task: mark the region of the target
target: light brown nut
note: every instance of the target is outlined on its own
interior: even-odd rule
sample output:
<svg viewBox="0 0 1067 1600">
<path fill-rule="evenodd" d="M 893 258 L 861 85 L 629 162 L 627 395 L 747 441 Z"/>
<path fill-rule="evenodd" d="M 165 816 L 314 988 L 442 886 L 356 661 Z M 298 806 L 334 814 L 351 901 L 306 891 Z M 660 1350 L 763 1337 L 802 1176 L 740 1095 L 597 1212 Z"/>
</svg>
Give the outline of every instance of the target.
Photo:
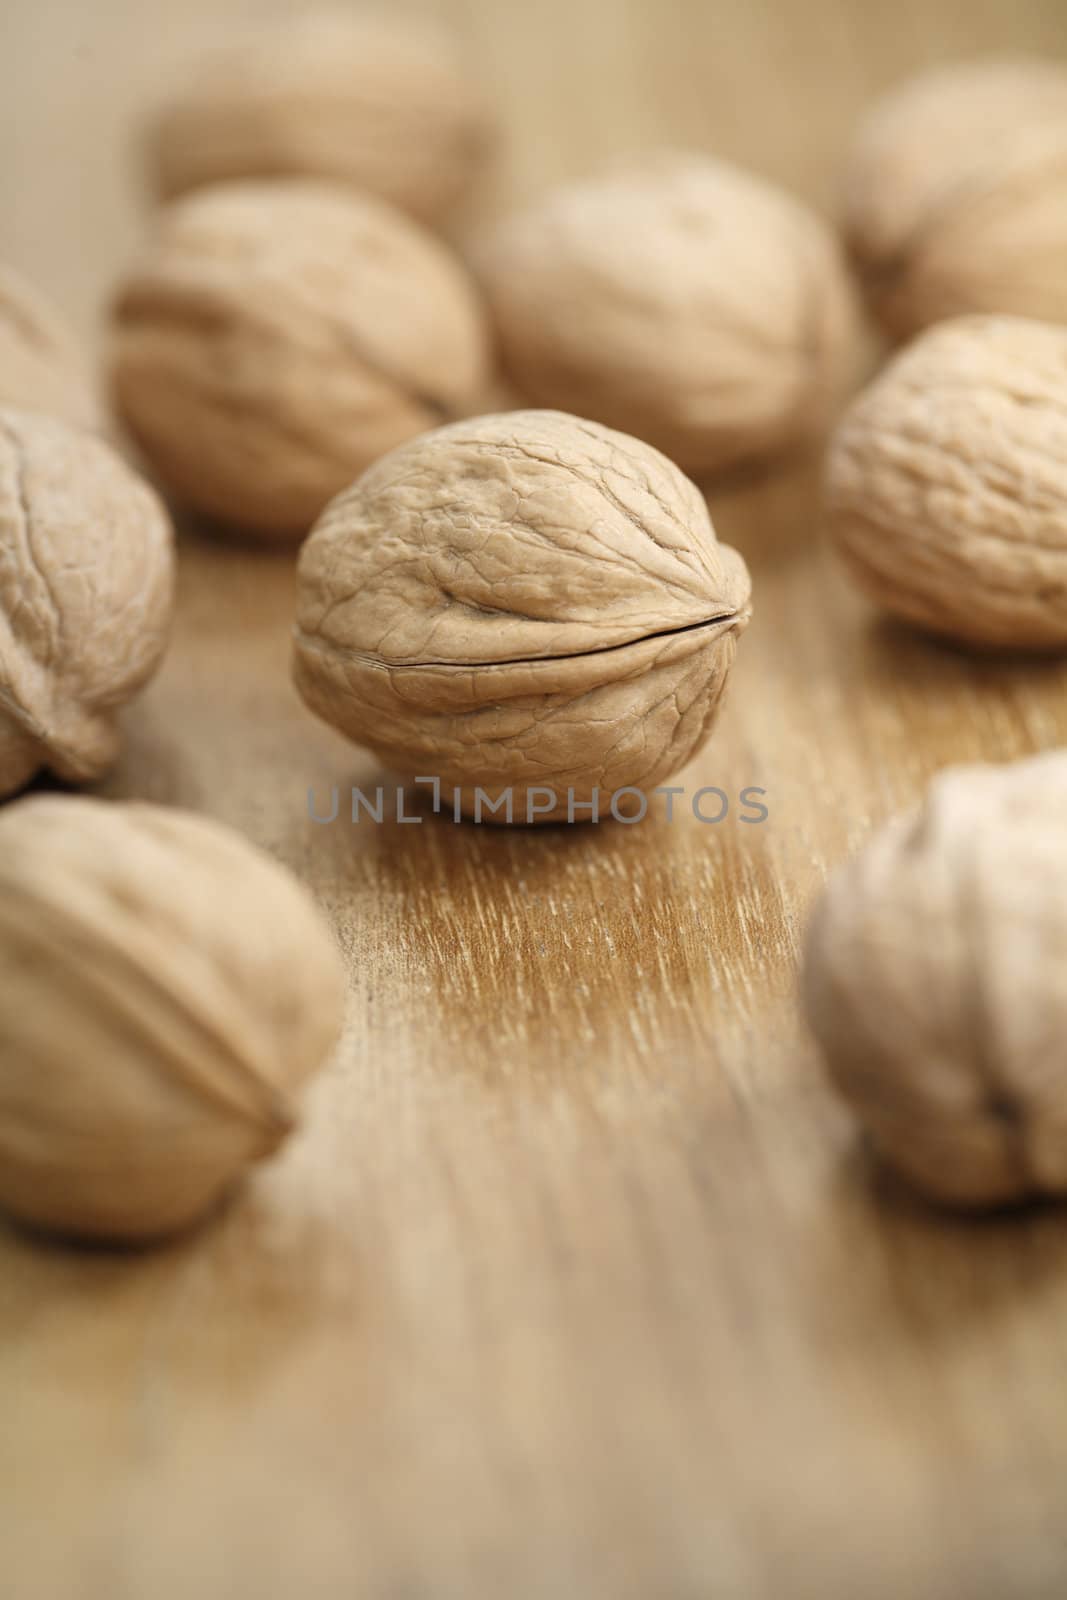
<svg viewBox="0 0 1067 1600">
<path fill-rule="evenodd" d="M 469 409 L 487 377 L 487 338 L 482 311 L 464 270 L 441 243 L 380 201 L 324 185 L 285 180 L 220 186 L 190 196 L 163 213 L 157 236 L 120 291 L 115 312 L 113 383 L 119 411 L 165 483 L 190 506 L 244 530 L 281 538 L 302 537 L 326 502 L 377 457 L 403 440 Z"/>
<path fill-rule="evenodd" d="M 491 144 L 491 121 L 481 95 L 469 77 L 454 40 L 446 32 L 410 18 L 325 13 L 264 27 L 219 49 L 196 65 L 188 80 L 161 110 L 150 130 L 150 157 L 157 191 L 167 198 L 213 182 L 251 177 L 310 176 L 342 181 L 384 199 L 426 222 L 444 217 L 467 191 L 483 167 Z"/>
<path fill-rule="evenodd" d="M 0 406 L 50 414 L 74 426 L 98 429 L 102 426 L 101 410 L 74 341 L 42 298 L 13 272 L 0 265 Z"/>
<path fill-rule="evenodd" d="M 505 363 L 518 387 L 539 404 L 564 407 L 645 439 L 690 471 L 702 474 L 782 450 L 819 432 L 847 371 L 853 306 L 834 238 L 812 213 L 772 186 L 721 163 L 694 156 L 667 156 L 643 168 L 561 187 L 527 210 L 500 224 L 486 240 L 477 261 L 495 317 Z"/>
<path fill-rule="evenodd" d="M 971 312 L 1003 312 L 1067 323 L 1067 67 L 1023 59 L 959 65 L 936 70 L 909 82 L 878 105 L 860 131 L 846 179 L 843 222 L 848 246 L 876 315 L 889 334 L 901 339 L 936 321 Z"/>
<path fill-rule="evenodd" d="M 1067 753 L 1059 751 L 1008 766 L 960 767 L 937 776 L 921 809 L 894 821 L 832 879 L 813 917 L 807 940 L 803 984 L 806 1012 L 835 1084 L 863 1121 L 881 1155 L 917 1187 L 938 1201 L 961 1206 L 984 1206 L 1067 1192 L 1067 985 L 1063 980 L 1067 954 Z"/>
<path fill-rule="evenodd" d="M 976 317 L 955 320 L 929 330 L 903 351 L 853 404 L 832 439 L 826 477 L 826 521 L 836 547 L 863 588 L 883 608 L 942 635 L 979 646 L 1045 650 L 1067 646 L 1067 330 L 1021 319 Z"/>
<path fill-rule="evenodd" d="M 15 792 L 42 768 L 75 783 L 99 778 L 118 753 L 117 711 L 147 683 L 162 658 L 168 638 L 174 587 L 173 537 L 168 517 L 154 492 L 101 440 L 49 418 L 24 412 L 0 411 L 0 797 Z"/>
<path fill-rule="evenodd" d="M 119 1240 L 149 1239 L 179 1229 L 208 1211 L 247 1165 L 273 1151 L 294 1124 L 293 1093 L 320 1065 L 341 1027 L 344 988 L 338 953 L 310 898 L 292 876 L 229 829 L 209 819 L 158 807 L 49 796 L 23 800 L 0 814 L 0 1204 L 25 1222 L 72 1235 Z"/>
<path fill-rule="evenodd" d="M 300 555 L 295 667 L 297 688 L 314 711 L 407 778 L 439 778 L 443 792 L 477 815 L 476 787 L 501 804 L 511 792 L 512 818 L 503 811 L 484 820 L 527 821 L 531 789 L 550 789 L 555 803 L 537 796 L 538 821 L 567 817 L 569 800 L 584 804 L 599 789 L 603 812 L 612 793 L 627 785 L 649 790 L 683 765 L 707 738 L 749 609 L 750 577 L 738 553 L 717 542 L 702 496 L 671 462 L 640 441 L 558 412 L 525 411 L 478 418 L 430 433 L 387 456 L 327 509 Z"/>
</svg>

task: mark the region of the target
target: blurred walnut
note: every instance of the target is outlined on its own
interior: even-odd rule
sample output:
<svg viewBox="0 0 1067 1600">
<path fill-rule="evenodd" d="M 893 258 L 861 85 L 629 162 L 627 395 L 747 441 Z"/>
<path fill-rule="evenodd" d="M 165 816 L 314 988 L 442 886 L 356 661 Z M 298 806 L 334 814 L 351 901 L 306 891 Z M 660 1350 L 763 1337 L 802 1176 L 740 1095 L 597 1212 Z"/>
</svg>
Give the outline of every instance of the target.
<svg viewBox="0 0 1067 1600">
<path fill-rule="evenodd" d="M 563 187 L 495 229 L 481 253 L 480 265 L 510 376 L 537 403 L 562 406 L 648 440 L 689 471 L 703 473 L 773 453 L 819 432 L 843 379 L 852 320 L 850 293 L 833 238 L 814 215 L 776 188 L 728 166 L 697 157 L 665 157 L 645 168 Z"/>
<path fill-rule="evenodd" d="M 341 1027 L 343 985 L 338 954 L 310 899 L 294 878 L 216 821 L 162 808 L 50 796 L 21 801 L 0 815 L 0 1205 L 27 1222 L 75 1235 L 136 1240 L 172 1232 L 206 1212 L 247 1164 L 273 1151 L 294 1123 L 291 1093 L 319 1066 Z"/>
<path fill-rule="evenodd" d="M 906 84 L 878 106 L 862 128 L 847 176 L 844 223 L 849 247 L 877 316 L 891 335 L 902 338 L 935 321 L 969 312 L 1003 312 L 1067 322 L 1067 67 L 1037 61 L 1017 60 L 970 64 L 937 70 Z"/>
<path fill-rule="evenodd" d="M 481 308 L 463 268 L 437 240 L 378 200 L 318 184 L 293 180 L 225 185 L 190 196 L 163 213 L 157 236 L 121 290 L 116 309 L 114 392 L 122 415 L 165 482 L 189 505 L 239 527 L 277 537 L 301 537 L 327 501 L 377 457 L 403 440 L 469 409 L 487 377 L 487 340 Z"/>
<path fill-rule="evenodd" d="M 1067 646 L 1067 330 L 1021 319 L 973 317 L 938 325 L 901 353 L 848 410 L 832 442 L 828 462 L 826 500 L 829 531 L 853 574 L 879 606 L 939 633 L 977 645 L 1043 649 Z"/>
<path fill-rule="evenodd" d="M 43 767 L 70 781 L 89 781 L 105 773 L 119 751 L 116 711 L 145 684 L 160 662 L 168 639 L 174 576 L 171 525 L 155 494 L 101 440 L 47 417 L 14 411 L 0 411 L 0 797 L 15 792 Z"/>
<path fill-rule="evenodd" d="M 1067 753 L 1058 752 L 1006 767 L 965 767 L 939 775 L 919 813 L 897 819 L 834 876 L 814 916 L 807 942 L 804 983 L 807 1013 L 835 1083 L 863 1120 L 881 1154 L 915 1185 L 946 1204 L 984 1206 L 1067 1191 L 1067 1068 L 1062 1047 L 1067 1027 L 1067 842 Z"/>
<path fill-rule="evenodd" d="M 0 405 L 49 414 L 74 425 L 94 429 L 101 426 L 100 410 L 87 373 L 82 364 L 74 342 L 39 295 L 9 269 L 0 266 Z"/>
<path fill-rule="evenodd" d="M 294 672 L 309 707 L 406 777 L 437 777 L 470 814 L 477 786 L 496 802 L 510 789 L 514 821 L 531 820 L 527 794 L 538 786 L 552 794 L 536 800 L 539 821 L 568 815 L 568 788 L 578 804 L 628 785 L 650 790 L 689 760 L 709 734 L 741 632 L 749 619 L 749 576 L 740 556 L 717 542 L 703 499 L 681 472 L 651 447 L 590 422 L 554 412 L 525 411 L 477 418 L 428 434 L 387 456 L 327 509 L 302 551 Z"/>
<path fill-rule="evenodd" d="M 156 187 L 167 197 L 216 181 L 253 177 L 310 176 L 347 182 L 428 221 L 442 217 L 455 205 L 484 165 L 491 132 L 486 106 L 468 76 L 452 37 L 426 22 L 363 14 L 323 13 L 272 25 L 257 24 L 255 31 L 202 61 L 156 118 L 150 137 Z"/>
</svg>

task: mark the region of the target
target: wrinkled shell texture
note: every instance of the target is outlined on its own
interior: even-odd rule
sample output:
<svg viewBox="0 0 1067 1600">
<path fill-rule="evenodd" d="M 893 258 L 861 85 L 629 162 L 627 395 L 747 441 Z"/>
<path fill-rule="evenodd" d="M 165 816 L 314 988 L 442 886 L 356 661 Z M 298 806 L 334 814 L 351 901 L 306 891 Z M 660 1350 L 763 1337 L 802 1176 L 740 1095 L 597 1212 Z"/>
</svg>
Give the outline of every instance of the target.
<svg viewBox="0 0 1067 1600">
<path fill-rule="evenodd" d="M 132 1240 L 165 1234 L 191 1222 L 214 1204 L 245 1165 L 271 1152 L 293 1125 L 292 1092 L 319 1066 L 337 1034 L 343 1009 L 343 978 L 333 941 L 299 883 L 240 837 L 213 821 L 169 809 L 50 796 L 21 801 L 0 816 L 0 1205 L 27 1222 L 74 1235 Z"/>
<path fill-rule="evenodd" d="M 825 485 L 829 533 L 854 576 L 876 603 L 910 621 L 959 641 L 986 647 L 1045 649 L 1067 646 L 1067 330 L 1022 319 L 965 317 L 930 330 L 899 355 L 852 405 L 831 443 Z"/>
<path fill-rule="evenodd" d="M 326 502 L 377 457 L 405 439 L 469 410 L 487 376 L 487 338 L 482 310 L 464 271 L 442 244 L 380 201 L 314 183 L 284 180 L 220 186 L 188 197 L 163 213 L 156 239 L 123 287 L 116 304 L 113 379 L 118 408 L 145 452 L 174 493 L 210 516 L 267 536 L 302 537 Z"/>
<path fill-rule="evenodd" d="M 538 821 L 567 815 L 567 789 L 580 801 L 630 785 L 650 789 L 684 764 L 708 735 L 749 609 L 750 579 L 740 556 L 717 542 L 702 496 L 671 462 L 642 442 L 561 413 L 528 411 L 478 418 L 437 431 L 392 453 L 328 508 L 301 553 L 294 675 L 310 708 L 406 777 L 434 777 L 471 812 L 475 785 L 494 798 L 513 788 L 516 821 L 524 820 L 528 787 L 550 787 L 559 802 Z"/>
<path fill-rule="evenodd" d="M 349 183 L 429 222 L 443 216 L 457 203 L 484 165 L 490 143 L 489 118 L 449 36 L 424 23 L 331 15 L 309 17 L 271 30 L 260 26 L 254 35 L 197 64 L 195 74 L 161 111 L 151 131 L 151 159 L 158 191 L 167 198 L 212 182 L 250 177 L 316 176 Z"/>
<path fill-rule="evenodd" d="M 0 266 L 0 406 L 50 414 L 74 426 L 97 428 L 101 425 L 100 410 L 87 373 L 81 362 L 74 341 L 39 295 L 11 271 Z"/>
<path fill-rule="evenodd" d="M 853 308 L 836 243 L 817 218 L 783 193 L 728 166 L 696 158 L 667 157 L 642 169 L 560 187 L 534 207 L 500 224 L 486 240 L 477 261 L 497 325 L 505 364 L 517 385 L 538 404 L 564 407 L 647 440 L 688 470 L 703 473 L 776 452 L 818 432 L 848 370 Z"/>
<path fill-rule="evenodd" d="M 24 412 L 0 411 L 0 795 L 12 794 L 43 768 L 69 781 L 88 781 L 103 775 L 118 753 L 117 711 L 146 683 L 160 662 L 168 640 L 174 588 L 173 536 L 168 516 L 154 492 L 101 440 L 49 418 Z"/>
<path fill-rule="evenodd" d="M 1067 323 L 1067 68 L 1020 59 L 954 67 L 923 75 L 887 98 L 861 130 L 846 180 L 844 218 L 847 242 L 875 312 L 888 332 L 901 339 L 936 321 L 971 312 L 1003 312 Z"/>
<path fill-rule="evenodd" d="M 1067 982 L 1067 841 L 1067 756 L 1060 752 L 1006 767 L 959 768 L 937 777 L 920 812 L 894 821 L 832 879 L 809 929 L 804 978 L 806 1010 L 834 1081 L 857 1111 L 883 1156 L 921 1190 L 947 1204 L 984 1206 L 1067 1191 Z"/>
</svg>

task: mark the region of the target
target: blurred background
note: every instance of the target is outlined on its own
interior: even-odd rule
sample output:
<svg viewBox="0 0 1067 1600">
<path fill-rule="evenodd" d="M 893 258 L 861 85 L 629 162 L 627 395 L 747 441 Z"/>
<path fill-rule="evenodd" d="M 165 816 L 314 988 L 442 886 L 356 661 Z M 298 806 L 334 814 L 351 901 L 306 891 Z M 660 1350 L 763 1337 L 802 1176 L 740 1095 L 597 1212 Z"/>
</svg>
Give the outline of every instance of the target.
<svg viewBox="0 0 1067 1600">
<path fill-rule="evenodd" d="M 1067 6 L 1060 0 L 604 0 L 391 0 L 390 14 L 409 12 L 447 21 L 463 35 L 475 68 L 491 87 L 506 142 L 483 207 L 526 196 L 554 178 L 579 173 L 651 144 L 682 144 L 716 152 L 786 184 L 831 211 L 847 139 L 868 101 L 888 84 L 924 65 L 989 53 L 1067 54 Z M 137 138 L 138 121 L 177 70 L 238 25 L 311 9 L 281 0 L 3 0 L 0 25 L 0 258 L 31 277 L 87 332 L 116 271 L 136 241 L 145 195 Z"/>
</svg>

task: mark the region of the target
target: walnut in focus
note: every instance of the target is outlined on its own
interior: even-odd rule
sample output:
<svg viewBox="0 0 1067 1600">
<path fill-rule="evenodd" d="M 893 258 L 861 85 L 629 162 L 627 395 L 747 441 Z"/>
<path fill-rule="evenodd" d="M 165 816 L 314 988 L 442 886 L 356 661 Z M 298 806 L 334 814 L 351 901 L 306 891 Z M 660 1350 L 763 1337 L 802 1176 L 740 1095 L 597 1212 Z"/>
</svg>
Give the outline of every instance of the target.
<svg viewBox="0 0 1067 1600">
<path fill-rule="evenodd" d="M 1063 981 L 1067 958 L 1067 753 L 1060 751 L 1008 766 L 960 767 L 937 776 L 919 812 L 894 820 L 833 877 L 813 917 L 807 941 L 803 985 L 807 1014 L 835 1084 L 861 1118 L 881 1155 L 920 1190 L 946 1204 L 982 1207 L 1067 1192 L 1067 984 Z"/>
<path fill-rule="evenodd" d="M 783 450 L 819 433 L 848 373 L 853 315 L 851 293 L 834 238 L 815 216 L 781 190 L 724 164 L 692 155 L 656 160 L 644 168 L 559 187 L 533 206 L 498 225 L 486 239 L 478 260 L 510 377 L 531 400 L 586 415 L 646 440 L 693 473 L 703 474 Z"/>
<path fill-rule="evenodd" d="M 326 502 L 380 455 L 410 436 L 469 410 L 487 379 L 487 337 L 482 310 L 467 275 L 445 246 L 398 212 L 373 198 L 310 182 L 279 180 L 217 186 L 189 196 L 162 213 L 157 234 L 117 296 L 112 383 L 119 412 L 165 483 L 188 505 L 241 529 L 279 538 L 302 537 Z"/>
<path fill-rule="evenodd" d="M 457 204 L 484 166 L 491 142 L 491 122 L 482 96 L 469 77 L 454 39 L 425 20 L 339 12 L 301 16 L 287 22 L 263 25 L 196 64 L 185 83 L 160 110 L 149 132 L 151 165 L 157 191 L 167 198 L 213 182 L 251 177 L 308 176 L 343 181 L 390 202 L 426 222 L 442 218 Z"/>
<path fill-rule="evenodd" d="M 1067 329 L 1022 319 L 973 316 L 937 325 L 900 353 L 850 407 L 832 440 L 826 475 L 826 518 L 831 538 L 853 574 L 877 605 L 946 637 L 984 647 L 1050 649 L 1067 647 Z"/>
<path fill-rule="evenodd" d="M 475 788 L 511 812 L 484 813 L 483 820 L 545 821 L 568 816 L 569 806 L 631 786 L 649 791 L 684 764 L 707 739 L 749 610 L 750 578 L 738 553 L 717 542 L 703 498 L 675 466 L 651 447 L 601 426 L 554 411 L 525 411 L 476 418 L 430 433 L 385 457 L 327 508 L 301 553 L 294 671 L 299 691 L 314 711 L 407 778 L 434 777 L 467 814 L 480 815 Z"/>
<path fill-rule="evenodd" d="M 0 406 L 50 414 L 74 426 L 97 430 L 102 424 L 100 408 L 90 379 L 73 340 L 41 296 L 9 269 L 0 266 Z"/>
<path fill-rule="evenodd" d="M 75 1236 L 136 1241 L 171 1233 L 206 1213 L 247 1165 L 273 1151 L 294 1125 L 293 1092 L 318 1068 L 338 1033 L 343 1011 L 343 980 L 337 951 L 310 898 L 292 876 L 222 824 L 161 807 L 46 795 L 20 801 L 0 816 L 0 1205 L 25 1222 Z"/>
<path fill-rule="evenodd" d="M 116 711 L 142 688 L 157 667 L 166 647 L 173 601 L 174 563 L 170 522 L 156 495 L 102 440 L 46 416 L 0 410 L 0 797 L 19 790 L 42 768 L 74 783 L 96 779 L 108 769 L 119 751 Z"/>
<path fill-rule="evenodd" d="M 966 64 L 935 70 L 909 82 L 878 104 L 861 130 L 846 178 L 843 221 L 848 245 L 875 315 L 889 334 L 901 339 L 936 321 L 971 312 L 1003 312 L 1067 323 L 1067 65 L 1024 59 Z"/>
</svg>

